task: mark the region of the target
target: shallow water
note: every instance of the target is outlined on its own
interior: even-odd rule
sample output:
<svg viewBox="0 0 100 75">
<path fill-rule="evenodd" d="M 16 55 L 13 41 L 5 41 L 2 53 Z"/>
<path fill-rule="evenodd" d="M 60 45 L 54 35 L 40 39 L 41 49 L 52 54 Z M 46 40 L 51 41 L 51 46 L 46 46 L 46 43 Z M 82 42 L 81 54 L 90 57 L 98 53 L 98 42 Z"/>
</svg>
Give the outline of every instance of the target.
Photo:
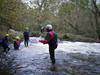
<svg viewBox="0 0 100 75">
<path fill-rule="evenodd" d="M 14 58 L 13 62 L 13 66 L 14 70 L 13 68 L 14 75 L 100 75 L 100 44 L 98 43 L 92 43 L 76 42 L 62 41 L 62 43 L 59 43 L 55 53 L 56 53 L 56 61 L 55 68 L 51 65 L 51 61 L 50 61 L 48 49 L 48 45 L 43 45 L 43 44 L 38 42 L 39 38 L 40 40 L 41 38 L 32 37 L 30 38 L 29 47 L 26 48 L 25 49 L 23 41 L 21 44 L 20 50 L 13 50 L 9 51 L 9 53 L 8 55 L 12 58 Z"/>
</svg>

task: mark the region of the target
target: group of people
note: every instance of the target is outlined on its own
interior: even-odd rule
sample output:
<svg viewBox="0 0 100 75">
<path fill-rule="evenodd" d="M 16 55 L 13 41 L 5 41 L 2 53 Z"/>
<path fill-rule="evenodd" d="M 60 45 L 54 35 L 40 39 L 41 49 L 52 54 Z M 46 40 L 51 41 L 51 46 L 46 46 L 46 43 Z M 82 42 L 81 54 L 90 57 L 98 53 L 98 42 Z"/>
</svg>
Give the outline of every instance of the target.
<svg viewBox="0 0 100 75">
<path fill-rule="evenodd" d="M 9 39 L 10 34 L 6 34 L 0 41 L 0 43 L 3 49 L 3 52 L 7 52 L 6 53 L 10 50 L 9 43 L 10 37 Z M 13 44 L 13 46 L 15 50 L 19 50 L 20 45 L 21 41 L 20 37 L 18 36 L 17 35 L 14 39 Z M 28 29 L 27 27 L 23 34 L 25 47 L 28 47 L 29 35 Z"/>
<path fill-rule="evenodd" d="M 46 35 L 44 40 L 40 40 L 38 41 L 44 44 L 48 44 L 49 46 L 49 50 L 50 58 L 53 66 L 55 63 L 55 49 L 56 49 L 58 44 L 57 39 L 58 37 L 56 31 L 55 33 L 51 24 L 49 24 L 46 26 L 41 28 L 41 33 L 46 32 Z M 6 52 L 10 50 L 9 45 L 9 41 L 8 43 L 9 39 L 9 34 L 5 34 L 7 35 L 2 39 L 2 46 L 4 50 L 4 52 Z M 25 30 L 23 34 L 25 47 L 28 47 L 29 35 L 28 28 L 26 28 L 26 32 Z M 20 42 L 20 38 L 21 37 L 17 36 L 15 41 L 14 42 L 14 49 L 17 50 L 19 49 L 21 41 Z"/>
<path fill-rule="evenodd" d="M 24 43 L 25 47 L 28 47 L 29 36 L 29 32 L 27 26 L 23 34 L 24 39 Z M 15 41 L 14 42 L 14 48 L 15 50 L 19 50 L 20 44 L 21 43 L 20 38 L 21 37 L 17 36 Z"/>
</svg>

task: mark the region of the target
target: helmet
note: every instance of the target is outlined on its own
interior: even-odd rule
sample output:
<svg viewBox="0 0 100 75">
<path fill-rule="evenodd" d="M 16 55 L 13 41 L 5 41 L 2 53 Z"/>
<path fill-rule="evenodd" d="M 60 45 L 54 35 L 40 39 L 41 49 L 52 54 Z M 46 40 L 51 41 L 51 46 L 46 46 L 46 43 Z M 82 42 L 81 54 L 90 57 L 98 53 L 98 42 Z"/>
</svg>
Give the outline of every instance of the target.
<svg viewBox="0 0 100 75">
<path fill-rule="evenodd" d="M 52 25 L 50 24 L 49 23 L 46 27 L 46 29 L 52 30 L 50 29 L 52 29 Z"/>
<path fill-rule="evenodd" d="M 9 34 L 6 34 L 6 36 L 9 36 Z"/>
<path fill-rule="evenodd" d="M 21 38 L 18 36 L 15 38 L 19 40 Z"/>
</svg>

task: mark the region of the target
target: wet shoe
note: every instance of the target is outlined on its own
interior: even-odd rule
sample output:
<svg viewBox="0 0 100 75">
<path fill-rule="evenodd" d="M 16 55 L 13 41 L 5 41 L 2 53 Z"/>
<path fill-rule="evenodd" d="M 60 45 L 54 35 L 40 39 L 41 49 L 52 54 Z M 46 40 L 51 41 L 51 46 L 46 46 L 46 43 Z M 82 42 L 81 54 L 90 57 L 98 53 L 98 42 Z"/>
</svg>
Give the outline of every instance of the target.
<svg viewBox="0 0 100 75">
<path fill-rule="evenodd" d="M 57 71 L 57 66 L 55 64 L 51 66 L 50 69 L 52 71 Z"/>
</svg>

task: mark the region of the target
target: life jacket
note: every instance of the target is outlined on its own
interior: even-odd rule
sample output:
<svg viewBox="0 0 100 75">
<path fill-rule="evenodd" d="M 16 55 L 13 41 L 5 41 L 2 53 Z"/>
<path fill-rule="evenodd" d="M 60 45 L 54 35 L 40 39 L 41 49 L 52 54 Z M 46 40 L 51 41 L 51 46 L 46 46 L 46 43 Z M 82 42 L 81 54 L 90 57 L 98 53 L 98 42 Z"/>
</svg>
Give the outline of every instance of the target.
<svg viewBox="0 0 100 75">
<path fill-rule="evenodd" d="M 54 31 L 50 31 L 52 32 L 49 32 L 50 36 L 50 40 L 49 43 L 50 47 L 54 48 L 55 49 L 56 49 L 58 44 L 57 45 L 57 40 L 56 33 Z"/>
<path fill-rule="evenodd" d="M 19 40 L 15 42 L 17 43 L 15 44 L 20 45 L 20 41 Z"/>
<path fill-rule="evenodd" d="M 54 35 L 55 35 L 54 31 L 50 31 L 52 32 L 49 32 L 50 36 L 50 40 L 53 40 L 54 39 Z"/>
</svg>

